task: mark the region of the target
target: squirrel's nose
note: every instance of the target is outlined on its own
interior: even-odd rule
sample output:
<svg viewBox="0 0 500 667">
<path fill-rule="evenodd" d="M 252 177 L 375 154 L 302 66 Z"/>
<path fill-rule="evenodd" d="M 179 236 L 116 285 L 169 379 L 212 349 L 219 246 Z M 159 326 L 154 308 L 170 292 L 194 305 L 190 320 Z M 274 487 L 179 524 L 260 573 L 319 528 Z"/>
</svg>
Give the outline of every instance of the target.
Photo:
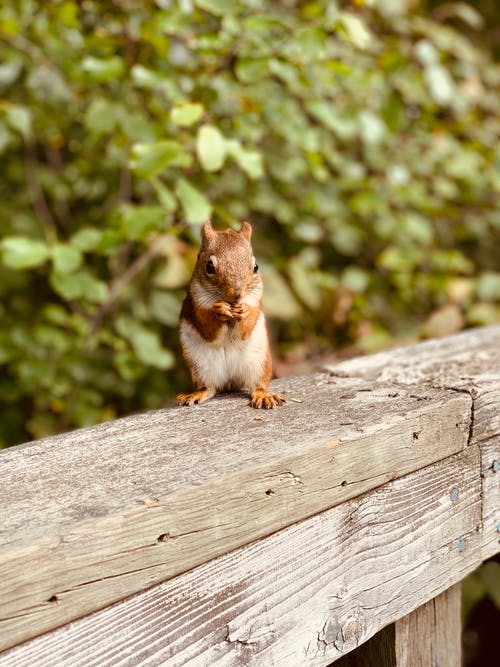
<svg viewBox="0 0 500 667">
<path fill-rule="evenodd" d="M 241 290 L 236 289 L 233 293 L 233 300 L 236 302 L 240 300 L 241 296 Z"/>
</svg>

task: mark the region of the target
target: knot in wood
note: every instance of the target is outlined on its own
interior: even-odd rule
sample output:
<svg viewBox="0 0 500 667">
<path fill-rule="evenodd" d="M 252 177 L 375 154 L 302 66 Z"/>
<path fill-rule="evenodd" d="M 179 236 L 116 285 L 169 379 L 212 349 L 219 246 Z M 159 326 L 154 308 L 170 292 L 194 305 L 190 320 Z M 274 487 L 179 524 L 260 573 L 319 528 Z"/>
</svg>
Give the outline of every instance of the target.
<svg viewBox="0 0 500 667">
<path fill-rule="evenodd" d="M 342 622 L 339 628 L 334 642 L 337 649 L 342 652 L 347 652 L 352 650 L 360 644 L 364 633 L 365 621 L 363 613 L 361 609 L 353 609 L 350 613 Z"/>
<path fill-rule="evenodd" d="M 328 617 L 323 626 L 323 627 L 318 639 L 328 645 L 333 643 L 340 652 L 347 652 L 352 650 L 360 644 L 364 635 L 365 621 L 363 612 L 361 608 L 355 608 L 350 610 L 344 616 L 332 615 Z"/>
</svg>

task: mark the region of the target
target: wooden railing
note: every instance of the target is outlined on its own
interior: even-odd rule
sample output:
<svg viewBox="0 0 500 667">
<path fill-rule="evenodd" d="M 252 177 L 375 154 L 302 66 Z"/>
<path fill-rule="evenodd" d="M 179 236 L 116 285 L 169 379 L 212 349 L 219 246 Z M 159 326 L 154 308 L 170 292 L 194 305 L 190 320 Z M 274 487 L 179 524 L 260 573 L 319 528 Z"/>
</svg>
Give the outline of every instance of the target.
<svg viewBox="0 0 500 667">
<path fill-rule="evenodd" d="M 88 665 L 327 665 L 340 659 L 337 665 L 458 666 L 460 662 L 460 581 L 500 548 L 500 327 L 486 327 L 449 338 L 345 362 L 318 374 L 274 383 L 287 400 L 285 407 L 272 411 L 254 411 L 243 396 L 220 397 L 195 408 L 166 408 L 12 448 L 0 454 L 0 667 Z"/>
</svg>

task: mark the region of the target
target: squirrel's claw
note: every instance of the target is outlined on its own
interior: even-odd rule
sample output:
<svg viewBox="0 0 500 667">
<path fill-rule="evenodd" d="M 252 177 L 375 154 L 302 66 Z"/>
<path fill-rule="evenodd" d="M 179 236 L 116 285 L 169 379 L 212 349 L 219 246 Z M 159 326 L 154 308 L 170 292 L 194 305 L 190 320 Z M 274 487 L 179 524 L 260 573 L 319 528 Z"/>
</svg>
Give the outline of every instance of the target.
<svg viewBox="0 0 500 667">
<path fill-rule="evenodd" d="M 272 409 L 275 407 L 283 405 L 286 401 L 280 396 L 276 394 L 271 394 L 262 389 L 258 389 L 253 391 L 251 395 L 251 406 L 257 409 Z"/>
<path fill-rule="evenodd" d="M 232 307 L 231 310 L 232 316 L 237 320 L 243 320 L 249 315 L 251 311 L 250 307 L 246 304 L 240 302 Z"/>
<path fill-rule="evenodd" d="M 212 307 L 213 312 L 214 312 L 219 320 L 224 321 L 228 320 L 233 319 L 233 315 L 231 307 L 228 303 L 223 301 L 220 301 L 215 303 Z"/>
</svg>

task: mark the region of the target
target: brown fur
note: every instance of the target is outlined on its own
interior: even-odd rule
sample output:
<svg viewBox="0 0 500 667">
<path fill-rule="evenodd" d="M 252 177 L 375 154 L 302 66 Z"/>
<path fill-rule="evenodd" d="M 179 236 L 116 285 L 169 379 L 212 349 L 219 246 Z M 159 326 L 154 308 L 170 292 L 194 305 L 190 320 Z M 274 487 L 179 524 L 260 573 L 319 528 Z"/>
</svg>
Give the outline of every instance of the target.
<svg viewBox="0 0 500 667">
<path fill-rule="evenodd" d="M 211 342 L 216 339 L 223 325 L 222 321 L 214 310 L 198 307 L 197 309 L 189 292 L 184 301 L 181 309 L 180 318 L 189 321 L 197 330 L 204 339 Z"/>
</svg>

